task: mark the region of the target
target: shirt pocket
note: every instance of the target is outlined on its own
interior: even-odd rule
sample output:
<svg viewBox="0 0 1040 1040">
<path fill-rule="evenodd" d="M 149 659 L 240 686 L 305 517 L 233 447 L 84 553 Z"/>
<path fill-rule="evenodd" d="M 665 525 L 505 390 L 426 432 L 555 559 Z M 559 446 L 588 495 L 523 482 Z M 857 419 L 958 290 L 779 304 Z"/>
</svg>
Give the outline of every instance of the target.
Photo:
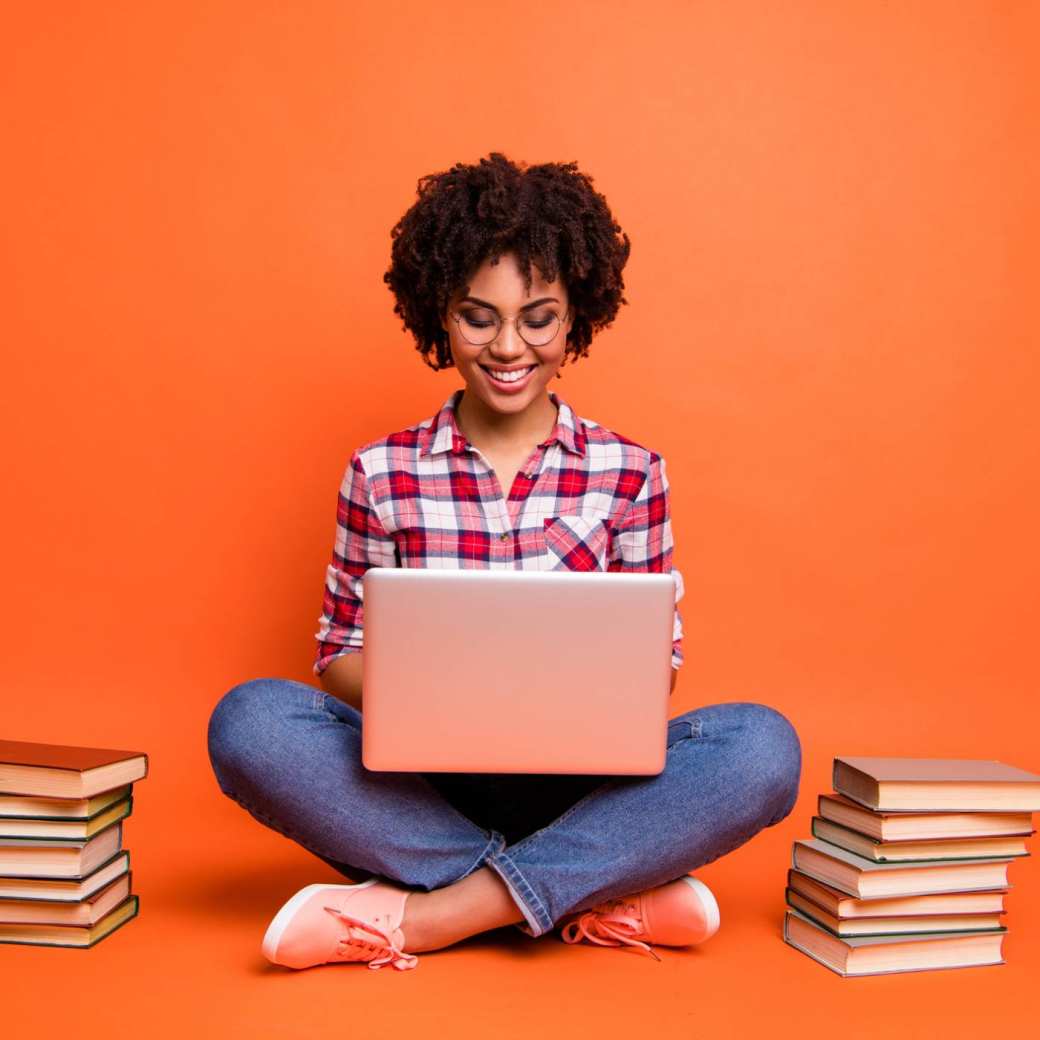
<svg viewBox="0 0 1040 1040">
<path fill-rule="evenodd" d="M 607 571 L 610 547 L 610 529 L 607 521 L 604 517 L 586 514 L 573 514 L 545 518 L 543 532 L 546 552 L 545 570 L 589 571 Z"/>
</svg>

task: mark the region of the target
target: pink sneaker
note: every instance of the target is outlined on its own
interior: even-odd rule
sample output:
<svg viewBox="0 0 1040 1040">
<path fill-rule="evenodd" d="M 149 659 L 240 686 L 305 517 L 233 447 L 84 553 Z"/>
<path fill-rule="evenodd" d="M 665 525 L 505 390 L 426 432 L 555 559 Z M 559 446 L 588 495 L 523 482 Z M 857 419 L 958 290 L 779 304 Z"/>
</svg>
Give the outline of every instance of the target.
<svg viewBox="0 0 1040 1040">
<path fill-rule="evenodd" d="M 417 967 L 418 956 L 404 952 L 404 936 L 399 926 L 403 918 L 405 902 L 412 891 L 370 878 L 360 883 L 351 885 L 314 884 L 301 889 L 282 906 L 269 925 L 262 943 L 262 953 L 273 963 L 297 969 L 333 962 L 367 962 L 369 968 L 377 969 L 388 963 L 400 971 Z"/>
<path fill-rule="evenodd" d="M 662 885 L 631 895 L 608 900 L 593 907 L 567 916 L 563 920 L 561 936 L 565 942 L 576 943 L 586 939 L 593 943 L 613 946 L 634 945 L 660 961 L 648 943 L 673 946 L 693 945 L 709 939 L 720 927 L 720 914 L 717 902 L 709 888 L 700 880 L 687 875 Z"/>
</svg>

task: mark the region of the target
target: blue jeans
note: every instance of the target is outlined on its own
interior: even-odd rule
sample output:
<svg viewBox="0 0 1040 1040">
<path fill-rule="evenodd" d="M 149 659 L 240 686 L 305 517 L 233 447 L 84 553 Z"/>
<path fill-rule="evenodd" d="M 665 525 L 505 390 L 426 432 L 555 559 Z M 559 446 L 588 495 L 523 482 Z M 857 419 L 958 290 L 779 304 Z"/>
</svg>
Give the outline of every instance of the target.
<svg viewBox="0 0 1040 1040">
<path fill-rule="evenodd" d="M 799 790 L 801 745 L 791 723 L 775 709 L 752 702 L 717 703 L 684 713 L 668 721 L 666 765 L 659 775 L 468 774 L 372 771 L 361 765 L 361 712 L 315 687 L 291 680 L 267 677 L 246 682 L 229 689 L 214 709 L 208 727 L 209 754 L 220 789 L 262 823 L 298 843 L 354 881 L 374 876 L 400 886 L 428 891 L 450 885 L 486 865 L 501 877 L 526 921 L 514 926 L 532 937 L 549 932 L 568 913 L 675 879 L 729 852 L 791 813 Z"/>
</svg>

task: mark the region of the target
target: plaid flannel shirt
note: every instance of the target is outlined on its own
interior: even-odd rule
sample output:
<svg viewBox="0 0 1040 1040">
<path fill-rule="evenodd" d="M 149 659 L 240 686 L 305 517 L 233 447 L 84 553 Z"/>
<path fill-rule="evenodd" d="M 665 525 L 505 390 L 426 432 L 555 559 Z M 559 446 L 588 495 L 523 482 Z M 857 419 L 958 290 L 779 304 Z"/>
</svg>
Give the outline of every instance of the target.
<svg viewBox="0 0 1040 1040">
<path fill-rule="evenodd" d="M 671 572 L 676 589 L 671 667 L 682 665 L 682 619 L 677 605 L 684 593 L 682 573 L 672 567 L 673 545 L 664 457 L 588 419 L 580 418 L 557 393 L 548 392 L 558 411 L 555 427 L 518 473 L 512 489 L 502 489 L 486 457 L 462 435 L 454 415 L 464 389 L 454 391 L 433 417 L 354 450 L 338 491 L 334 547 L 326 575 L 313 672 L 318 677 L 335 657 L 363 649 L 362 576 L 372 566 L 551 570 Z"/>
</svg>

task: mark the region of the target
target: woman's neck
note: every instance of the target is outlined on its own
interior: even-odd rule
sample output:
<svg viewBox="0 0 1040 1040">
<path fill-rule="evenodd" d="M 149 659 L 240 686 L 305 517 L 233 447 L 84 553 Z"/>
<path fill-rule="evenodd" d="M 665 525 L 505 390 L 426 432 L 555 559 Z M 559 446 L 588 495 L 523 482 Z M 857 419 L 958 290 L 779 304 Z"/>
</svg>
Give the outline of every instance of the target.
<svg viewBox="0 0 1040 1040">
<path fill-rule="evenodd" d="M 524 411 L 516 413 L 502 413 L 489 409 L 482 401 L 464 391 L 456 409 L 456 421 L 460 430 L 469 442 L 482 449 L 505 451 L 514 450 L 539 444 L 547 438 L 557 422 L 558 408 L 547 394 L 536 400 Z"/>
</svg>

